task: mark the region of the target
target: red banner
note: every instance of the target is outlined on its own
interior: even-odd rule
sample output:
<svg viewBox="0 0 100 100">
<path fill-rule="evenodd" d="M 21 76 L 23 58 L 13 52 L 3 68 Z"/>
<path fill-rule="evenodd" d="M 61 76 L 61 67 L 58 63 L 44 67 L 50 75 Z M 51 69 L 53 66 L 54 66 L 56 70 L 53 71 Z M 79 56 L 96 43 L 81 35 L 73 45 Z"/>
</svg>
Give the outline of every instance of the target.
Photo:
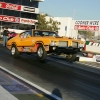
<svg viewBox="0 0 100 100">
<path fill-rule="evenodd" d="M 85 26 L 79 25 L 75 25 L 74 28 L 76 30 L 82 30 L 95 31 L 99 31 L 99 26 Z"/>
<path fill-rule="evenodd" d="M 20 23 L 20 18 L 12 16 L 10 16 L 0 15 L 0 21 L 11 22 L 16 23 Z"/>
<path fill-rule="evenodd" d="M 21 5 L 14 4 L 2 2 L 0 2 L 0 8 L 8 9 L 11 10 L 15 10 L 20 11 L 21 9 Z"/>
</svg>

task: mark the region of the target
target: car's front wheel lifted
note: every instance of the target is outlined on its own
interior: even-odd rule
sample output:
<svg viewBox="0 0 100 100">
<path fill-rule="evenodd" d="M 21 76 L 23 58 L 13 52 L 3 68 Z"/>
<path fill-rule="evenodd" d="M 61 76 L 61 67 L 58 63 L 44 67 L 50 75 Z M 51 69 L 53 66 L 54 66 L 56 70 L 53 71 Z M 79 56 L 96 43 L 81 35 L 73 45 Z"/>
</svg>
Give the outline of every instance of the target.
<svg viewBox="0 0 100 100">
<path fill-rule="evenodd" d="M 47 53 L 42 45 L 39 45 L 37 49 L 37 55 L 39 60 L 42 61 L 46 59 L 47 55 Z"/>
<path fill-rule="evenodd" d="M 12 57 L 16 58 L 19 57 L 20 54 L 16 46 L 14 45 L 12 45 L 11 49 L 11 53 Z"/>
<path fill-rule="evenodd" d="M 76 54 L 68 54 L 66 57 L 67 60 L 70 61 L 75 61 L 76 57 Z"/>
</svg>

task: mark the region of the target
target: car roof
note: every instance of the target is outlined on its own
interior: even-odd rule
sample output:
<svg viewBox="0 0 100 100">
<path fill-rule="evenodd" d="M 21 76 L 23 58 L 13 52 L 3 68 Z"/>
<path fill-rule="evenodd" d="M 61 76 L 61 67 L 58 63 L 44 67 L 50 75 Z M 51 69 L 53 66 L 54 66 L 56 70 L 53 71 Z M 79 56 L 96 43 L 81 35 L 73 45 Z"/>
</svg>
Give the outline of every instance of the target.
<svg viewBox="0 0 100 100">
<path fill-rule="evenodd" d="M 49 32 L 53 32 L 55 31 L 45 30 L 41 30 L 37 29 L 33 31 L 44 31 Z"/>
</svg>

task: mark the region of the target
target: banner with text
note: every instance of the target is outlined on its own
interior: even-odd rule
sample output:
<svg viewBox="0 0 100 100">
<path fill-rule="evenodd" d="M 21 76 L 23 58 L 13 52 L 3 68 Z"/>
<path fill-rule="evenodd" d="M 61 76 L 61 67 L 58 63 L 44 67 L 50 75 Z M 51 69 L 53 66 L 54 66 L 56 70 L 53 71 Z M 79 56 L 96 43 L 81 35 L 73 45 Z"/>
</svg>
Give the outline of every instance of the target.
<svg viewBox="0 0 100 100">
<path fill-rule="evenodd" d="M 4 2 L 0 2 L 0 8 L 6 9 L 13 10 L 21 11 L 21 5 L 13 4 Z"/>
<path fill-rule="evenodd" d="M 76 30 L 81 30 L 94 31 L 99 31 L 99 26 L 85 26 L 79 25 L 75 25 L 74 28 Z"/>
<path fill-rule="evenodd" d="M 36 25 L 34 24 L 38 21 L 33 19 L 20 18 L 20 23 L 25 24 Z"/>
<path fill-rule="evenodd" d="M 31 13 L 39 13 L 39 8 L 32 7 L 26 6 L 15 4 L 3 2 L 0 2 L 0 8 L 5 9 L 13 10 L 18 11 L 26 12 Z"/>
<path fill-rule="evenodd" d="M 0 21 L 11 22 L 16 23 L 20 23 L 20 18 L 19 17 L 9 16 L 4 15 L 0 15 Z"/>
<path fill-rule="evenodd" d="M 38 20 L 32 19 L 23 18 L 17 17 L 12 16 L 0 15 L 0 21 L 8 22 L 17 23 L 26 24 L 31 25 L 35 25 L 36 22 L 38 22 Z"/>
</svg>

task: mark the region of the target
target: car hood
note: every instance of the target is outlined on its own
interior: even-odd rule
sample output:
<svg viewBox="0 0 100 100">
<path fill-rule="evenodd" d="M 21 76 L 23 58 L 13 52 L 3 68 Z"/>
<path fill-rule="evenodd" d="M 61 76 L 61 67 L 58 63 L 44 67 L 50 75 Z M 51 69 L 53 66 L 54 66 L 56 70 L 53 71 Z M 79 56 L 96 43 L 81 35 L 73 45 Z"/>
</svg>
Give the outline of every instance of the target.
<svg viewBox="0 0 100 100">
<path fill-rule="evenodd" d="M 58 37 L 48 36 L 38 37 L 40 36 L 36 37 L 36 38 L 40 39 L 44 39 L 57 41 L 65 41 L 72 40 L 67 38 L 62 37 Z M 34 37 L 33 36 L 33 38 L 34 38 Z"/>
<path fill-rule="evenodd" d="M 73 38 L 63 37 L 56 37 L 50 36 L 41 37 L 44 39 L 56 40 L 61 41 L 71 41 L 80 43 L 84 43 L 80 40 L 74 39 Z"/>
</svg>

